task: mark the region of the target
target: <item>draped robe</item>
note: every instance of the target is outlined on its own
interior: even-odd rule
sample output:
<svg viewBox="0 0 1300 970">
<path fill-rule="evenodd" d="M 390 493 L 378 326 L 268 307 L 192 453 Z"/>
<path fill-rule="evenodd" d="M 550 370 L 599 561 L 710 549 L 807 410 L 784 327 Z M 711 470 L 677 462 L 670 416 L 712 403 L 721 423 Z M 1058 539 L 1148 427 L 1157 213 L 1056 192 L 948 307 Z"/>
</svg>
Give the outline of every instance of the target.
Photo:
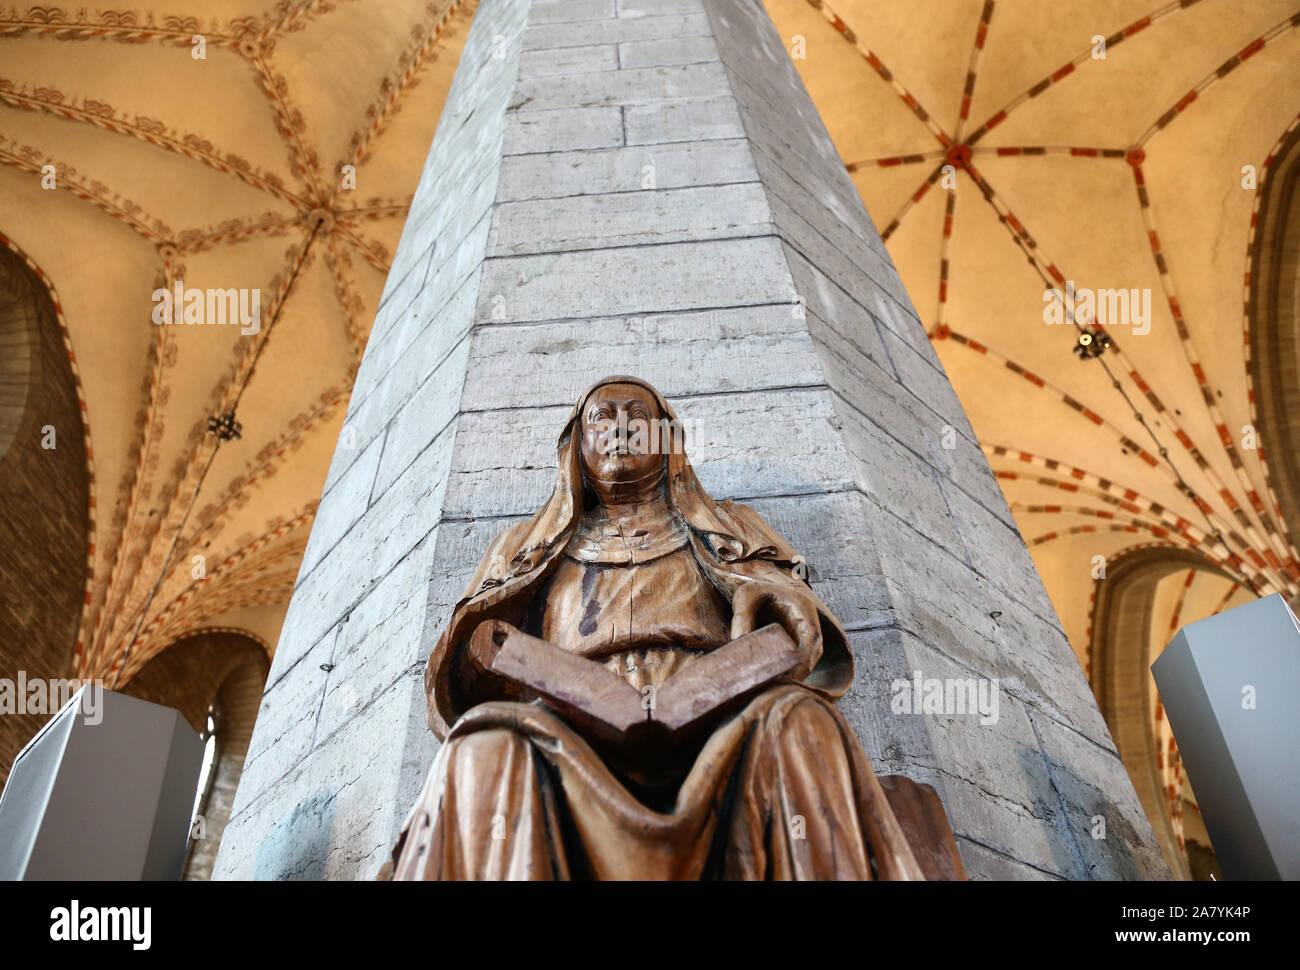
<svg viewBox="0 0 1300 970">
<path fill-rule="evenodd" d="M 388 876 L 399 879 L 925 879 L 912 845 L 919 826 L 901 824 L 850 727 L 832 703 L 852 682 L 853 666 L 843 629 L 806 584 L 801 559 L 751 508 L 710 498 L 698 482 L 677 437 L 665 458 L 664 490 L 659 500 L 630 508 L 593 506 L 583 488 L 577 442 L 580 408 L 592 389 L 610 383 L 635 383 L 653 392 L 664 415 L 680 429 L 668 402 L 641 380 L 623 377 L 603 380 L 582 395 L 559 440 L 557 485 L 537 515 L 502 532 L 490 547 L 430 656 L 426 670 L 429 723 L 444 743 L 393 850 Z M 652 772 L 623 762 L 538 702 L 504 693 L 476 679 L 466 660 L 468 637 L 483 619 L 502 619 L 605 666 L 634 686 L 660 685 L 694 658 L 728 640 L 731 599 L 741 584 L 756 581 L 797 591 L 817 603 L 823 649 L 806 677 L 772 685 Z"/>
</svg>

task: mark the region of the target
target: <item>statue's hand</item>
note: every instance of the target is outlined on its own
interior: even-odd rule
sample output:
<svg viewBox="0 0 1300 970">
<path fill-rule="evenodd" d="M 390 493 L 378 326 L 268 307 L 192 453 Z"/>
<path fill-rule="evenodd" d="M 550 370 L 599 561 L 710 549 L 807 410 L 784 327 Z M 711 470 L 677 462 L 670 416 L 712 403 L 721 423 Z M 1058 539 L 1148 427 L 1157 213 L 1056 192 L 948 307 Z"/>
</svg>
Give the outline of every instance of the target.
<svg viewBox="0 0 1300 970">
<path fill-rule="evenodd" d="M 797 680 L 806 677 L 816 665 L 822 653 L 822 639 L 820 618 L 814 597 L 795 586 L 759 581 L 752 581 L 743 584 L 737 589 L 732 602 L 733 615 L 730 632 L 733 641 L 770 622 L 778 622 L 798 645 L 804 661 L 794 673 Z"/>
</svg>

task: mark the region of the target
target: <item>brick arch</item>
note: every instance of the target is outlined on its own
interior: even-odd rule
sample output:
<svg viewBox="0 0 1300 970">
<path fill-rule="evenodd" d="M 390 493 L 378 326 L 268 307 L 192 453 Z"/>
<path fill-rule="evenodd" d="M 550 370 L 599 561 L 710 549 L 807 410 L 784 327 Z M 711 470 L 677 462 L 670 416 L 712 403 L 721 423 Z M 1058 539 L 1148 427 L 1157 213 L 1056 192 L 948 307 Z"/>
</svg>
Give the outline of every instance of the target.
<svg viewBox="0 0 1300 970">
<path fill-rule="evenodd" d="M 1127 553 L 1108 563 L 1105 578 L 1097 584 L 1092 615 L 1091 682 L 1102 714 L 1168 862 L 1178 877 L 1187 880 L 1191 875 L 1186 853 L 1180 846 L 1166 805 L 1159 773 L 1153 711 L 1150 704 L 1149 683 L 1151 613 L 1158 583 L 1171 573 L 1195 568 L 1232 580 L 1232 576 L 1195 551 L 1163 546 L 1146 546 Z"/>
<path fill-rule="evenodd" d="M 1300 423 L 1300 181 L 1300 119 L 1296 120 L 1273 150 L 1261 176 L 1249 256 L 1246 318 L 1248 324 L 1249 376 L 1254 396 L 1256 421 L 1276 503 L 1281 507 L 1280 521 L 1294 543 L 1300 536 Z"/>
<path fill-rule="evenodd" d="M 28 678 L 60 678 L 74 674 L 78 630 L 90 577 L 90 558 L 93 553 L 93 478 L 81 390 L 57 301 L 47 277 L 13 243 L 0 234 L 0 341 L 0 356 L 14 349 L 19 359 L 7 362 L 0 377 L 0 427 L 10 438 L 0 454 L 0 500 L 5 506 L 0 526 L 0 673 L 15 677 L 22 670 Z M 37 713 L 0 718 L 0 780 L 6 776 L 13 757 L 49 716 Z M 53 448 L 48 447 L 47 429 L 53 428 Z"/>
<path fill-rule="evenodd" d="M 209 709 L 215 706 L 219 712 L 216 759 L 211 783 L 199 811 L 204 817 L 203 838 L 192 840 L 183 878 L 194 880 L 208 880 L 230 814 L 269 669 L 269 652 L 265 643 L 253 633 L 234 628 L 214 627 L 189 631 L 148 662 L 122 687 L 123 692 L 179 710 L 196 732 L 202 733 Z"/>
</svg>

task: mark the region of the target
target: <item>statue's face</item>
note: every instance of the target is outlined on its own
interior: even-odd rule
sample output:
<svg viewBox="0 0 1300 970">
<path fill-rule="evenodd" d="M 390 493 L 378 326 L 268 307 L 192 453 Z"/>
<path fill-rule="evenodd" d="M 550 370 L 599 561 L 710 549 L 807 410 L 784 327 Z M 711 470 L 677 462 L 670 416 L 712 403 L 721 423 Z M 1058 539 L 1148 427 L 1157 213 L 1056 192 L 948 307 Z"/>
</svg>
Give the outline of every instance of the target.
<svg viewBox="0 0 1300 970">
<path fill-rule="evenodd" d="M 646 479 L 662 468 L 664 451 L 667 445 L 655 427 L 662 416 L 654 395 L 646 388 L 632 384 L 609 384 L 598 388 L 588 396 L 581 417 L 581 457 L 587 475 L 601 483 L 632 483 Z"/>
</svg>

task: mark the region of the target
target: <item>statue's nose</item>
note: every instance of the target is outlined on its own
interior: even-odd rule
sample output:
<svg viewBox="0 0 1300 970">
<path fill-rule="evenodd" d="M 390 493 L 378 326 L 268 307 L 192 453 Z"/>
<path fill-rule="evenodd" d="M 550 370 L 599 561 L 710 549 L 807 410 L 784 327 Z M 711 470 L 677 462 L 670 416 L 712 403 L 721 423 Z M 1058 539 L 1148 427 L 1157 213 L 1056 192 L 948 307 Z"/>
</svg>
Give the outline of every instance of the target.
<svg viewBox="0 0 1300 970">
<path fill-rule="evenodd" d="M 615 427 L 613 430 L 614 435 L 620 443 L 626 441 L 629 435 L 628 424 L 629 426 L 629 414 L 621 409 L 618 413 L 618 419 Z"/>
</svg>

